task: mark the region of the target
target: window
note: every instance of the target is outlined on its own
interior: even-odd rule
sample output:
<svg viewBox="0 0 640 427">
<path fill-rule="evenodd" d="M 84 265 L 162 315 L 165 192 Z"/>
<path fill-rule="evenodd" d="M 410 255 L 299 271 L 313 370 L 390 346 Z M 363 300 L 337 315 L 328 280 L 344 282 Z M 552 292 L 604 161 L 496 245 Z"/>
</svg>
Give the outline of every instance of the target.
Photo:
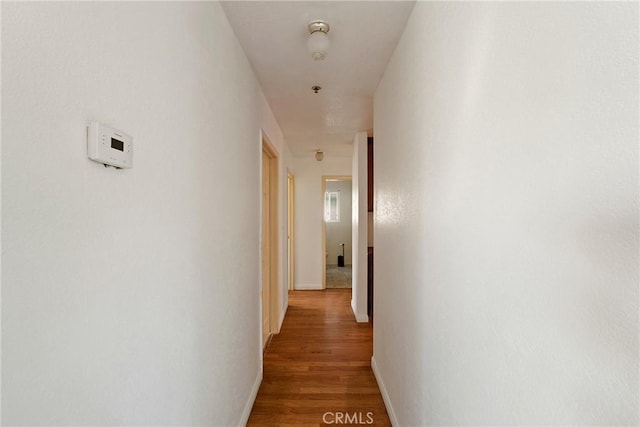
<svg viewBox="0 0 640 427">
<path fill-rule="evenodd" d="M 339 192 L 326 192 L 325 197 L 324 214 L 325 222 L 340 222 L 339 209 Z"/>
</svg>

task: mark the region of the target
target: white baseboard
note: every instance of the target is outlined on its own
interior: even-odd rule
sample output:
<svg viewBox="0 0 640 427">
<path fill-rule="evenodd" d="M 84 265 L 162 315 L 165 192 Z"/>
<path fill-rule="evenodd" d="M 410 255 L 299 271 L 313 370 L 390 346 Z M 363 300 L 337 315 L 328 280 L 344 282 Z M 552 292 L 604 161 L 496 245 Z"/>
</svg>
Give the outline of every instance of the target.
<svg viewBox="0 0 640 427">
<path fill-rule="evenodd" d="M 243 411 L 242 417 L 240 421 L 239 426 L 246 426 L 259 390 L 263 376 L 262 362 L 261 360 L 261 365 L 257 376 L 253 386 L 248 400 Z"/>
<path fill-rule="evenodd" d="M 294 290 L 322 290 L 322 284 L 295 284 L 294 286 Z"/>
<path fill-rule="evenodd" d="M 374 357 L 372 355 L 371 361 L 371 365 L 374 375 L 383 398 L 384 403 L 389 417 L 393 427 L 400 426 L 394 410 L 391 403 L 389 396 L 383 381 L 377 367 Z"/>
<path fill-rule="evenodd" d="M 367 323 L 369 320 L 368 314 L 361 314 L 357 313 L 357 312 L 354 301 L 352 298 L 351 303 L 351 307 L 357 322 L 360 323 Z"/>
</svg>

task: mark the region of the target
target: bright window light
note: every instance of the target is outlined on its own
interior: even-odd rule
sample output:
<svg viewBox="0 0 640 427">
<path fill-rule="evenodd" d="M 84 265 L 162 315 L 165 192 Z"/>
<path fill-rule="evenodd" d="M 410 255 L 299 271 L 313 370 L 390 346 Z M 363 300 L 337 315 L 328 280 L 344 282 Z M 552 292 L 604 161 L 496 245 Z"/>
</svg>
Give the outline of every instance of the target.
<svg viewBox="0 0 640 427">
<path fill-rule="evenodd" d="M 325 222 L 340 222 L 339 207 L 339 192 L 325 192 L 324 216 Z"/>
</svg>

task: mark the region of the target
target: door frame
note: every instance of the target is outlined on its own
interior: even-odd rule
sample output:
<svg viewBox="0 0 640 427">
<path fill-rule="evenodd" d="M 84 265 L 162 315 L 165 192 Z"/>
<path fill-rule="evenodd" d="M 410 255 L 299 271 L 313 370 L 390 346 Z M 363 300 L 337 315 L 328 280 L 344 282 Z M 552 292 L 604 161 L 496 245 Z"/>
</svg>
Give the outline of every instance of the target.
<svg viewBox="0 0 640 427">
<path fill-rule="evenodd" d="M 269 336 L 279 332 L 279 311 L 278 302 L 280 298 L 279 273 L 279 259 L 280 259 L 278 226 L 279 218 L 279 165 L 280 161 L 277 151 L 263 131 L 262 133 L 261 156 L 263 151 L 269 159 L 270 174 L 269 175 L 269 197 L 270 201 L 269 205 L 269 247 L 270 259 L 268 263 L 270 268 L 269 283 L 269 297 L 268 301 L 269 307 Z M 260 307 L 260 340 L 262 348 L 262 338 L 263 334 L 262 327 L 262 301 Z M 261 217 L 263 208 L 262 201 L 262 185 L 260 187 L 260 201 Z M 260 268 L 262 272 L 262 243 L 260 246 Z M 262 162 L 260 162 L 260 182 L 262 183 Z M 260 296 L 264 285 L 261 273 L 261 277 Z M 261 244 L 262 242 L 262 229 L 263 225 L 261 220 Z"/>
<path fill-rule="evenodd" d="M 295 181 L 293 173 L 287 169 L 287 234 L 288 238 L 287 245 L 288 243 L 287 251 L 288 273 L 287 284 L 288 290 L 294 290 L 294 246 L 295 240 L 294 233 L 295 219 L 294 215 L 295 203 L 295 194 L 294 190 L 295 186 Z"/>
<path fill-rule="evenodd" d="M 322 273 L 322 289 L 325 290 L 326 288 L 326 224 L 324 218 L 324 208 L 326 188 L 326 184 L 327 180 L 350 181 L 352 182 L 352 175 L 323 175 L 321 178 L 322 182 L 321 189 L 321 204 L 323 212 L 321 219 L 321 253 L 322 261 L 321 259 Z M 353 182 L 352 184 L 352 192 L 351 197 L 353 193 Z M 353 241 L 351 244 L 353 245 Z"/>
</svg>

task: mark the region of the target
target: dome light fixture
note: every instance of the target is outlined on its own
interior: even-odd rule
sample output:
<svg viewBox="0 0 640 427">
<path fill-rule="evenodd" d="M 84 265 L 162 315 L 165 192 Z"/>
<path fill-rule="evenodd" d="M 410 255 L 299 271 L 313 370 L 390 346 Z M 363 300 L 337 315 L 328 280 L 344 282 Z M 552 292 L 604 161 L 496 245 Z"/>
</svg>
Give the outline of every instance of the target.
<svg viewBox="0 0 640 427">
<path fill-rule="evenodd" d="M 319 162 L 321 162 L 323 160 L 324 156 L 324 152 L 320 150 L 316 150 L 315 157 L 315 159 Z"/>
<path fill-rule="evenodd" d="M 315 20 L 308 24 L 308 28 L 310 35 L 307 41 L 307 48 L 315 61 L 324 60 L 326 57 L 330 45 L 330 41 L 327 34 L 329 32 L 330 28 L 329 24 L 321 20 Z"/>
</svg>

